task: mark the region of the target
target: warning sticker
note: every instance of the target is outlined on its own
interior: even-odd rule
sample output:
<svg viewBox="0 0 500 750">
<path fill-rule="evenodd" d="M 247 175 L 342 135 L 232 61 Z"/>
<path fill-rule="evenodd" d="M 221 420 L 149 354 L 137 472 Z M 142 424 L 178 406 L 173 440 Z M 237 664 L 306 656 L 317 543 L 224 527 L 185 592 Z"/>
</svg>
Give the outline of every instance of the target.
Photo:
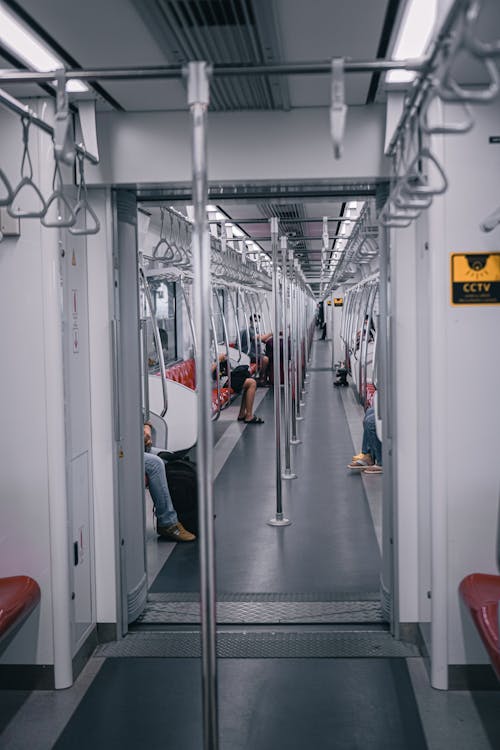
<svg viewBox="0 0 500 750">
<path fill-rule="evenodd" d="M 335 307 L 342 307 L 343 305 L 343 298 L 341 297 L 339 298 L 334 298 L 333 302 Z"/>
<path fill-rule="evenodd" d="M 500 305 L 500 252 L 497 253 L 471 253 L 463 254 L 451 253 L 451 305 Z"/>
</svg>

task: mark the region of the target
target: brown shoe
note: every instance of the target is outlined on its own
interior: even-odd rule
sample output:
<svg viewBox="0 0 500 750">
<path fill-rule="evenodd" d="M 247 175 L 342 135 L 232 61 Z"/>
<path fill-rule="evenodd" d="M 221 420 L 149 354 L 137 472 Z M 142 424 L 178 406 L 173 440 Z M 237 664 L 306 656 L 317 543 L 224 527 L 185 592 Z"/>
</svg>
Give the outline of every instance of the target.
<svg viewBox="0 0 500 750">
<path fill-rule="evenodd" d="M 177 523 L 170 526 L 157 526 L 157 534 L 170 541 L 177 542 L 190 542 L 196 539 L 195 535 L 185 529 L 179 521 Z"/>
</svg>

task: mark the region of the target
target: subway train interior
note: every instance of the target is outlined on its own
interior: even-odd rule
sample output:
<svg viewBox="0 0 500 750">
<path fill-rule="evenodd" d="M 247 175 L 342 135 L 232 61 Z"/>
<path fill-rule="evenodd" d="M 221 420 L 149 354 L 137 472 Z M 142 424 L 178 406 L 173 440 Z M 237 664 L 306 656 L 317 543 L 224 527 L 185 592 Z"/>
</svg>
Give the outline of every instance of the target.
<svg viewBox="0 0 500 750">
<path fill-rule="evenodd" d="M 500 747 L 500 460 L 500 2 L 494 0 L 0 0 L 0 316 L 2 357 L 0 399 L 0 746 L 5 750 L 127 749 L 204 750 L 488 750 Z"/>
</svg>

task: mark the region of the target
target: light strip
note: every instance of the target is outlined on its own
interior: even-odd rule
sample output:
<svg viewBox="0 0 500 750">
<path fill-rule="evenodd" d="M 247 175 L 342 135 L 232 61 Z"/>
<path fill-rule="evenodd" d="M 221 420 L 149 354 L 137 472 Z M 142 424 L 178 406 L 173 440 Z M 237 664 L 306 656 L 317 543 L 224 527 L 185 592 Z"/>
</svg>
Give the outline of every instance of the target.
<svg viewBox="0 0 500 750">
<path fill-rule="evenodd" d="M 391 57 L 396 60 L 411 58 L 418 58 L 424 54 L 431 38 L 435 26 L 437 15 L 437 6 L 438 0 L 408 0 Z M 416 75 L 414 71 L 398 70 L 392 70 L 386 74 L 386 83 L 401 83 L 411 82 Z"/>
<path fill-rule="evenodd" d="M 0 4 L 0 40 L 15 56 L 20 58 L 28 67 L 40 72 L 48 72 L 64 67 L 63 62 L 40 40 L 23 24 L 13 15 L 6 10 L 4 6 Z M 67 92 L 81 92 L 90 90 L 83 82 L 77 79 L 67 80 L 66 87 Z"/>
</svg>

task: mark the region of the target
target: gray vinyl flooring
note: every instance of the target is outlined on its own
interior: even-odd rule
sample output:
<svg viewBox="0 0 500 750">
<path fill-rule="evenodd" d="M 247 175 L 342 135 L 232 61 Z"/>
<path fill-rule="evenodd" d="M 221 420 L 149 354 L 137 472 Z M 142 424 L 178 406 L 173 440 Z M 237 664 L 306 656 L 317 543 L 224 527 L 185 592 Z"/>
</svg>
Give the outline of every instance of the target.
<svg viewBox="0 0 500 750">
<path fill-rule="evenodd" d="M 330 342 L 315 342 L 303 420 L 298 430 L 303 443 L 293 449 L 293 467 L 299 478 L 285 483 L 284 509 L 293 524 L 278 529 L 267 526 L 267 519 L 274 514 L 272 398 L 261 391 L 258 412 L 265 420 L 265 426 L 243 426 L 235 423 L 237 404 L 223 413 L 216 435 L 216 530 L 218 578 L 222 601 L 232 602 L 239 591 L 243 602 L 306 601 L 335 601 L 343 592 L 349 602 L 365 595 L 370 601 L 378 587 L 380 557 L 375 530 L 380 514 L 379 477 L 371 477 L 369 498 L 361 477 L 347 474 L 346 464 L 357 449 L 356 408 L 347 389 L 339 395 L 332 387 Z M 372 656 L 374 644 L 391 638 L 381 625 L 355 626 L 344 636 L 352 644 L 357 636 L 369 641 L 367 651 L 354 655 L 327 651 L 306 660 L 296 646 L 312 640 L 314 648 L 342 634 L 331 625 L 299 626 L 288 624 L 279 627 L 222 625 L 223 639 L 237 644 L 249 636 L 255 648 L 264 641 L 268 652 L 229 652 L 218 661 L 219 724 L 220 750 L 480 750 L 500 748 L 499 692 L 441 692 L 430 689 L 424 660 L 412 649 Z M 148 750 L 199 750 L 203 745 L 201 722 L 200 660 L 183 656 L 100 656 L 97 650 L 71 689 L 60 691 L 2 691 L 0 698 L 0 747 L 4 750 L 125 750 L 141 748 Z M 149 544 L 160 552 L 148 555 L 156 567 L 150 578 L 158 588 L 157 599 L 169 597 L 168 591 L 185 591 L 184 601 L 192 601 L 197 588 L 196 555 L 182 559 L 181 551 L 190 548 L 158 543 L 149 528 Z M 183 625 L 169 625 L 168 632 L 154 631 L 156 643 L 173 639 L 177 630 L 184 640 L 194 641 Z M 172 548 L 172 560 L 178 567 L 170 582 L 159 584 Z M 175 556 L 191 567 L 186 571 L 175 562 Z M 284 644 L 276 659 L 277 640 Z M 286 634 L 296 647 L 288 647 Z"/>
</svg>

